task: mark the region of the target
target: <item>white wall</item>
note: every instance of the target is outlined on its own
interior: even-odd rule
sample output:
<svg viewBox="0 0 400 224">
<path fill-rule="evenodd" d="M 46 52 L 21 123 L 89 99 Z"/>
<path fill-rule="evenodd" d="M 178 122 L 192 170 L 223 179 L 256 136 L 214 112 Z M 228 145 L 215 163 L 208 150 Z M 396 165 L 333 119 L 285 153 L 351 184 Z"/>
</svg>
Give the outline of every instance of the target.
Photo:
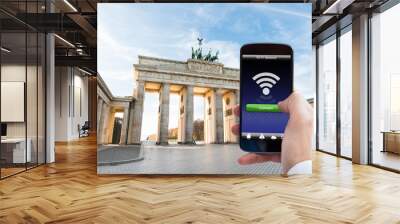
<svg viewBox="0 0 400 224">
<path fill-rule="evenodd" d="M 26 69 L 25 64 L 21 65 L 17 64 L 3 64 L 1 67 L 1 81 L 16 81 L 25 82 Z M 26 123 L 24 122 L 8 122 L 7 125 L 7 137 L 25 137 L 25 133 Z M 7 110 L 7 108 L 1 108 L 1 110 Z"/>
<path fill-rule="evenodd" d="M 55 98 L 55 141 L 67 141 L 79 138 L 78 125 L 83 125 L 88 119 L 88 78 L 81 72 L 78 69 L 70 67 L 56 67 L 56 80 L 55 87 L 56 85 Z"/>
<path fill-rule="evenodd" d="M 21 121 L 17 122 L 5 122 L 7 125 L 7 137 L 12 138 L 24 138 L 26 135 L 29 140 L 29 146 L 31 150 L 32 160 L 34 163 L 38 157 L 40 163 L 44 163 L 44 152 L 45 148 L 44 135 L 45 118 L 43 110 L 44 110 L 44 75 L 41 66 L 37 66 L 27 65 L 15 62 L 16 63 L 4 63 L 1 67 L 1 82 L 17 82 L 24 83 L 26 87 L 18 90 L 20 94 L 24 95 L 26 90 L 26 99 L 24 100 L 25 96 L 21 97 L 22 101 L 27 101 L 25 102 L 20 102 L 21 105 L 17 108 L 8 107 L 3 105 L 2 109 L 2 114 L 7 113 L 23 113 L 19 117 L 23 117 Z M 2 98 L 9 98 L 7 95 L 6 89 L 2 89 L 2 94 Z M 26 121 L 24 115 L 26 112 Z"/>
<path fill-rule="evenodd" d="M 85 121 L 88 121 L 88 78 L 80 75 L 82 74 L 80 73 L 76 74 L 77 69 L 76 71 L 75 69 L 74 82 L 74 87 L 75 85 L 74 92 L 74 105 L 75 113 L 71 121 L 72 130 L 71 131 L 72 138 L 78 138 L 79 136 L 78 127 L 77 129 L 78 124 L 83 125 Z"/>
<path fill-rule="evenodd" d="M 8 81 L 12 82 L 13 81 L 23 82 L 26 83 L 25 77 L 26 75 L 26 69 L 25 64 L 21 65 L 17 64 L 3 64 L 1 67 L 1 81 L 7 82 Z M 26 122 L 7 122 L 7 137 L 25 137 L 25 132 Z M 7 110 L 7 108 L 1 108 L 1 110 Z M 28 70 L 32 69 L 31 68 L 30 69 L 28 65 Z M 30 120 L 29 117 L 28 120 Z M 28 96 L 29 98 L 29 93 Z"/>
<path fill-rule="evenodd" d="M 68 137 L 68 121 L 67 117 L 70 115 L 68 110 L 69 106 L 68 102 L 69 98 L 68 94 L 69 90 L 68 90 L 70 83 L 70 77 L 67 75 L 68 71 L 68 67 L 56 67 L 55 70 L 55 141 L 65 141 Z"/>
</svg>

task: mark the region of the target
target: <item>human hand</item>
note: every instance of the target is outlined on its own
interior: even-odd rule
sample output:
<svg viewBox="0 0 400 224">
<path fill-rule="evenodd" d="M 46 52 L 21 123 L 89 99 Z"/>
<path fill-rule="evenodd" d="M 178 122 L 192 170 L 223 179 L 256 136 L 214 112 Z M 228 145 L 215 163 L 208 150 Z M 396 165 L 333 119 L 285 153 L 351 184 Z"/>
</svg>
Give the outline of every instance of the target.
<svg viewBox="0 0 400 224">
<path fill-rule="evenodd" d="M 282 112 L 289 113 L 289 118 L 288 123 L 285 129 L 281 149 L 281 153 L 277 155 L 267 155 L 253 153 L 249 153 L 239 158 L 238 162 L 242 165 L 246 165 L 270 161 L 277 162 L 281 162 L 284 175 L 294 166 L 302 161 L 311 160 L 311 154 L 313 130 L 313 110 L 310 104 L 303 98 L 301 94 L 297 92 L 293 92 L 287 99 L 278 103 L 279 108 Z M 237 124 L 232 127 L 232 132 L 237 135 L 239 135 L 239 125 Z M 237 106 L 234 111 L 236 116 L 239 116 L 240 110 L 239 106 Z"/>
</svg>

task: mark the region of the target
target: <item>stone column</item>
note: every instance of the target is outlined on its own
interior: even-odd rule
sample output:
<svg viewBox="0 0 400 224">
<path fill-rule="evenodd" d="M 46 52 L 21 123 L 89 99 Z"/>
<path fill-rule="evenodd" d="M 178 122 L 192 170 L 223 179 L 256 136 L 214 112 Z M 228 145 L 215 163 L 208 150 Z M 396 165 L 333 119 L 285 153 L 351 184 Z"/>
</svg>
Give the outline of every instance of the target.
<svg viewBox="0 0 400 224">
<path fill-rule="evenodd" d="M 158 134 L 157 139 L 158 139 L 157 143 L 160 144 L 168 144 L 168 135 L 169 115 L 169 106 L 170 88 L 170 84 L 166 83 L 163 83 L 160 90 L 160 100 L 159 111 L 158 130 Z"/>
<path fill-rule="evenodd" d="M 145 82 L 143 81 L 139 81 L 138 80 L 135 94 L 136 98 L 134 105 L 134 108 L 132 120 L 131 133 L 131 138 L 130 143 L 135 144 L 139 144 L 140 142 L 142 124 L 143 108 L 145 89 Z"/>
<path fill-rule="evenodd" d="M 240 92 L 241 91 L 237 90 L 235 92 L 235 105 L 234 109 L 235 108 L 238 106 L 241 106 L 239 105 L 240 103 Z M 235 123 L 238 124 L 239 124 L 240 120 L 239 116 L 236 116 L 235 114 Z M 240 136 L 238 134 L 236 137 L 236 142 L 240 142 L 239 141 Z"/>
<path fill-rule="evenodd" d="M 107 132 L 108 120 L 110 113 L 110 109 L 108 105 L 104 102 L 102 105 L 100 122 L 99 125 L 99 131 L 97 135 L 98 141 L 97 139 L 98 144 L 105 144 L 107 140 Z"/>
<path fill-rule="evenodd" d="M 102 105 L 104 101 L 103 100 L 101 97 L 98 97 L 97 104 L 97 123 L 99 127 L 99 125 L 100 119 L 102 115 Z M 97 129 L 97 133 L 99 130 L 100 129 Z"/>
<path fill-rule="evenodd" d="M 234 107 L 235 109 L 238 105 L 239 107 L 240 99 L 240 92 L 239 90 L 235 90 L 234 95 L 235 93 L 235 107 Z M 236 123 L 239 123 L 239 116 L 236 116 L 235 114 L 235 119 Z"/>
<path fill-rule="evenodd" d="M 126 144 L 127 136 L 127 131 L 129 115 L 129 105 L 124 108 L 124 112 L 122 124 L 121 131 L 120 141 L 119 144 Z"/>
<path fill-rule="evenodd" d="M 216 91 L 215 89 L 215 101 L 214 99 L 215 107 L 215 113 L 216 133 L 216 143 L 222 143 L 224 142 L 224 138 L 223 119 L 223 103 L 222 98 L 223 100 L 223 94 L 221 89 L 217 89 Z"/>
<path fill-rule="evenodd" d="M 105 136 L 104 140 L 105 144 L 113 143 L 112 142 L 113 133 L 114 129 L 115 117 L 115 113 L 116 113 L 113 107 L 109 105 L 107 105 L 108 107 L 107 112 L 108 116 L 105 118 L 107 118 L 107 122 L 105 126 L 105 132 L 104 136 Z"/>
<path fill-rule="evenodd" d="M 186 92 L 185 111 L 185 128 L 184 143 L 188 143 L 188 144 L 192 143 L 193 137 L 193 106 L 194 108 L 193 101 L 193 86 L 189 85 L 190 86 L 186 86 Z"/>
<path fill-rule="evenodd" d="M 132 140 L 133 124 L 134 105 L 134 101 L 135 103 L 134 99 L 133 101 L 129 103 L 129 107 L 128 111 L 129 111 L 128 119 L 127 134 L 126 139 L 127 137 L 127 144 L 132 144 Z"/>
<path fill-rule="evenodd" d="M 97 134 L 97 143 L 100 144 L 102 143 L 102 136 L 104 124 L 104 116 L 103 109 L 105 102 L 102 100 L 98 106 L 99 107 L 98 111 L 98 115 L 100 115 L 98 119 Z"/>
</svg>

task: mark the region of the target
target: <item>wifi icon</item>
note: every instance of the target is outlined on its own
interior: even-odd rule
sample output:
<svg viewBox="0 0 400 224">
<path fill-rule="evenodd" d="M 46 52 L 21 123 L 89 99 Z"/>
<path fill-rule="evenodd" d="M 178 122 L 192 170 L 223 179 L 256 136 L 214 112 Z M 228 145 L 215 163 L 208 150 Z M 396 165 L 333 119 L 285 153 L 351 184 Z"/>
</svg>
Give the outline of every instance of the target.
<svg viewBox="0 0 400 224">
<path fill-rule="evenodd" d="M 267 96 L 270 92 L 270 90 L 280 79 L 280 77 L 272 73 L 266 72 L 262 72 L 252 77 L 253 80 L 256 81 L 256 82 L 262 90 L 263 94 Z"/>
</svg>

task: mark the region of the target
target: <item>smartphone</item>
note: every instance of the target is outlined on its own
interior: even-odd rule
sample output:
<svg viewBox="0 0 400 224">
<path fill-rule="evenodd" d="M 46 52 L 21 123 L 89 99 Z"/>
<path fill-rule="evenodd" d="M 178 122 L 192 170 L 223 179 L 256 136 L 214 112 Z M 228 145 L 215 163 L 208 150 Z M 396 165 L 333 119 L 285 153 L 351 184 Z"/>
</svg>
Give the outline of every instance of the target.
<svg viewBox="0 0 400 224">
<path fill-rule="evenodd" d="M 288 114 L 280 111 L 277 103 L 287 98 L 293 92 L 293 52 L 290 46 L 282 44 L 258 43 L 242 45 L 240 52 L 240 134 L 239 141 L 241 149 L 247 152 L 262 153 L 280 153 L 284 131 L 289 118 Z"/>
</svg>

